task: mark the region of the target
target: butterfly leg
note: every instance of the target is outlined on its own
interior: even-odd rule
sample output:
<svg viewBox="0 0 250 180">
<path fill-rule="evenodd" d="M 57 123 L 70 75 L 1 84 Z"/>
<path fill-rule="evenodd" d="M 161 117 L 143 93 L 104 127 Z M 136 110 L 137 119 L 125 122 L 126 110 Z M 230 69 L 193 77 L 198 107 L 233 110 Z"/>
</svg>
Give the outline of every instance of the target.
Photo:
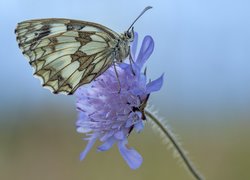
<svg viewBox="0 0 250 180">
<path fill-rule="evenodd" d="M 116 65 L 117 64 L 113 63 L 115 73 L 117 78 L 119 88 L 118 86 L 118 93 L 122 92 L 121 91 L 121 85 L 118 72 L 116 66 Z"/>
</svg>

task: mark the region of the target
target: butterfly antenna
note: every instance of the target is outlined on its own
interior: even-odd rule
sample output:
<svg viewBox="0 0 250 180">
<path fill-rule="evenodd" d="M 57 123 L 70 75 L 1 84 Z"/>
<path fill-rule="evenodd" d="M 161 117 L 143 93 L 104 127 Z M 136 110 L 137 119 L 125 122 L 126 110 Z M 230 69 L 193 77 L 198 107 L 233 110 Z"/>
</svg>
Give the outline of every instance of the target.
<svg viewBox="0 0 250 180">
<path fill-rule="evenodd" d="M 148 10 L 152 8 L 152 6 L 147 6 L 140 14 L 134 21 L 128 29 L 127 32 L 131 29 L 137 20 Z"/>
</svg>

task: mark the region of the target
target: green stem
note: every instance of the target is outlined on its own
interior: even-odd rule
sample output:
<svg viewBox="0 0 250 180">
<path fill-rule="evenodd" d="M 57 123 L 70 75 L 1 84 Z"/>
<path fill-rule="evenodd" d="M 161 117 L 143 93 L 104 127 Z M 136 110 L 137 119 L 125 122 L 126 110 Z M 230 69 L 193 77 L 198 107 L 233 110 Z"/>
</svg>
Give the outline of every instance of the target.
<svg viewBox="0 0 250 180">
<path fill-rule="evenodd" d="M 184 151 L 172 134 L 168 129 L 168 128 L 161 123 L 152 113 L 146 110 L 145 109 L 145 114 L 156 124 L 167 137 L 173 145 L 176 150 L 186 166 L 191 174 L 192 174 L 195 179 L 199 180 L 203 180 L 202 176 L 200 174 L 192 164 L 191 162 L 184 152 Z"/>
</svg>

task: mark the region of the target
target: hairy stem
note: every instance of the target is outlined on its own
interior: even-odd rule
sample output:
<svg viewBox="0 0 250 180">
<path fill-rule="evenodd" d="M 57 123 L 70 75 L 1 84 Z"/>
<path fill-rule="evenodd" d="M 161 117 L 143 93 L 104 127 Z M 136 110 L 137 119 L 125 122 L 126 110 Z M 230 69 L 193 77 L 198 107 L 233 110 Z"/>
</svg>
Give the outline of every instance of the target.
<svg viewBox="0 0 250 180">
<path fill-rule="evenodd" d="M 181 159 L 182 159 L 188 170 L 193 176 L 194 178 L 198 180 L 202 180 L 204 179 L 196 169 L 187 156 L 184 152 L 183 148 L 182 148 L 173 135 L 167 127 L 159 120 L 158 120 L 156 116 L 147 110 L 145 110 L 145 112 L 146 116 L 150 118 L 160 129 L 166 136 L 170 141 L 179 155 Z"/>
</svg>

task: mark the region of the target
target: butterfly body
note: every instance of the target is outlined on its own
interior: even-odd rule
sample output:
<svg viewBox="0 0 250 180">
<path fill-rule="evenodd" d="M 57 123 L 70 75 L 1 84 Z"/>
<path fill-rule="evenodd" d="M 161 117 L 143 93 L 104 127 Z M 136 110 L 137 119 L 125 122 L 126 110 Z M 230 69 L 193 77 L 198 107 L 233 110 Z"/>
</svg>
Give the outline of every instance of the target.
<svg viewBox="0 0 250 180">
<path fill-rule="evenodd" d="M 49 89 L 54 93 L 69 94 L 73 94 L 81 85 L 89 83 L 103 73 L 112 65 L 123 62 L 129 55 L 130 45 L 134 38 L 133 24 L 147 11 L 153 7 L 147 6 L 133 22 L 125 33 L 119 34 L 105 26 L 91 22 L 59 18 L 37 19 L 19 22 L 15 30 L 16 36 L 19 47 L 24 55 L 29 59 L 29 64 L 34 68 L 34 76 L 38 77 L 41 81 L 43 86 Z M 118 78 L 118 74 L 115 67 L 116 74 Z M 117 82 L 120 84 L 119 77 Z"/>
<path fill-rule="evenodd" d="M 84 84 L 87 84 L 107 70 L 112 64 L 121 62 L 129 56 L 129 45 L 133 40 L 133 29 L 123 34 L 119 34 L 106 27 L 99 24 L 85 21 L 72 20 L 68 19 L 50 18 L 52 19 L 39 19 L 26 21 L 19 23 L 15 31 L 16 33 L 19 46 L 23 53 L 29 60 L 30 65 L 34 68 L 34 75 L 41 79 L 43 86 L 47 87 L 54 93 L 73 94 L 78 87 Z"/>
</svg>

